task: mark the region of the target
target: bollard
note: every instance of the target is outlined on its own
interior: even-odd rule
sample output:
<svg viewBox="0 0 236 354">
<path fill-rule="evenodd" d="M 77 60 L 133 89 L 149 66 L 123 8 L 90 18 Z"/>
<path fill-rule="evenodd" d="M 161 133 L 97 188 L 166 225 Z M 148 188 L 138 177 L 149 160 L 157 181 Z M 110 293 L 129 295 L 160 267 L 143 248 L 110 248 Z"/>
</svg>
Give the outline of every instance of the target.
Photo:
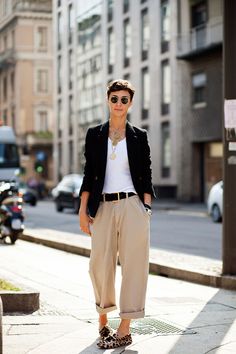
<svg viewBox="0 0 236 354">
<path fill-rule="evenodd" d="M 1 296 L 0 297 L 0 354 L 2 354 L 2 349 L 3 351 L 2 345 L 3 347 L 2 340 L 2 320 L 3 310 Z"/>
</svg>

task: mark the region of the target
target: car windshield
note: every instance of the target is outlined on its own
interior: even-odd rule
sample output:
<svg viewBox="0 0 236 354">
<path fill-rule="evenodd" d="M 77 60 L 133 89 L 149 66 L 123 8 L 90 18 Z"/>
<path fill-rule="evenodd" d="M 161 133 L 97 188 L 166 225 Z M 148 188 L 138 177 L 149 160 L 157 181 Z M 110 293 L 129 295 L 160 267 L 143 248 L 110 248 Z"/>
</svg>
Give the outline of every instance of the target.
<svg viewBox="0 0 236 354">
<path fill-rule="evenodd" d="M 0 168 L 7 167 L 19 167 L 19 157 L 17 148 L 16 144 L 12 144 L 0 143 Z"/>
<path fill-rule="evenodd" d="M 65 186 L 70 188 L 74 188 L 76 189 L 81 187 L 82 181 L 82 177 L 78 176 L 65 176 L 61 182 L 58 184 L 61 186 Z"/>
</svg>

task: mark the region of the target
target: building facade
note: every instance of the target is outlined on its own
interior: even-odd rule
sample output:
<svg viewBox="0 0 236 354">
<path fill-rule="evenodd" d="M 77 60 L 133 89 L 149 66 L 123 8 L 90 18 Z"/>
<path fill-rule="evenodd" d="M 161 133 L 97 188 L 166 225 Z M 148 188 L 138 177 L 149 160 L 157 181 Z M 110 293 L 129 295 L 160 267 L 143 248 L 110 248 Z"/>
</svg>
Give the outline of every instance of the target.
<svg viewBox="0 0 236 354">
<path fill-rule="evenodd" d="M 199 39 L 189 35 L 199 26 L 198 19 L 203 1 L 187 0 L 179 1 L 161 0 L 108 0 L 72 1 L 54 1 L 54 28 L 57 32 L 56 43 L 56 68 L 57 88 L 55 92 L 55 105 L 57 112 L 55 142 L 55 181 L 70 172 L 83 173 L 84 157 L 84 139 L 88 127 L 108 120 L 108 112 L 105 94 L 107 83 L 116 78 L 130 79 L 136 89 L 133 105 L 128 117 L 132 124 L 145 128 L 148 132 L 152 155 L 153 181 L 159 198 L 171 198 L 188 201 L 195 200 L 204 200 L 209 186 L 221 177 L 221 133 L 220 129 L 221 121 L 221 54 L 222 34 L 214 49 L 204 50 L 205 55 L 195 55 L 188 46 L 195 40 L 200 45 Z M 221 0 L 211 1 L 205 0 L 210 10 L 208 18 L 204 25 L 208 28 L 208 22 L 217 27 L 215 35 L 219 37 L 217 24 L 222 27 Z M 71 30 L 68 22 L 71 5 L 74 10 L 74 39 L 68 48 L 68 34 Z M 207 102 L 203 103 L 199 97 L 201 93 L 197 87 L 206 81 L 203 68 L 207 71 Z M 73 61 L 72 92 L 67 87 L 71 73 L 69 60 L 72 54 Z M 72 121 L 72 131 L 67 125 Z M 195 57 L 189 58 L 189 51 Z M 71 101 L 74 109 L 69 109 Z M 73 117 L 69 114 L 73 110 Z M 63 50 L 59 47 L 61 42 Z"/>
<path fill-rule="evenodd" d="M 223 18 L 222 20 L 223 7 L 222 0 L 208 0 L 194 1 L 182 0 L 178 2 L 178 18 L 179 22 L 178 29 L 178 44 L 177 57 L 179 61 L 179 67 L 178 90 L 181 96 L 178 114 L 181 118 L 181 126 L 182 136 L 180 169 L 179 198 L 182 200 L 193 201 L 205 201 L 211 186 L 222 178 L 222 157 L 223 153 L 222 138 L 223 97 L 222 86 L 222 52 L 223 30 Z"/>
<path fill-rule="evenodd" d="M 51 34 L 52 16 L 52 6 L 51 1 L 44 1 L 6 0 L 0 0 L 0 111 L 2 124 L 9 125 L 13 127 L 16 133 L 21 153 L 21 165 L 25 170 L 25 179 L 34 176 L 50 184 L 53 176 L 52 147 L 53 116 L 52 101 L 52 38 Z M 37 163 L 40 165 L 40 170 L 35 171 Z"/>
</svg>

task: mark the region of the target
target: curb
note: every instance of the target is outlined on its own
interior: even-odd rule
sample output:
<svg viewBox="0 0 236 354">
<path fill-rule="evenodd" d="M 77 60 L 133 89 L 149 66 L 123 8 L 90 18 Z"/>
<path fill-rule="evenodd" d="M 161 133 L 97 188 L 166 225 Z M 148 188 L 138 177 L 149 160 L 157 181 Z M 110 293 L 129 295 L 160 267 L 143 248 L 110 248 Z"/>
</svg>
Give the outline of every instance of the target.
<svg viewBox="0 0 236 354">
<path fill-rule="evenodd" d="M 2 345 L 2 317 L 3 313 L 2 304 L 1 295 L 0 297 L 0 354 L 2 354 L 2 348 L 3 350 Z"/>
<path fill-rule="evenodd" d="M 150 262 L 149 265 L 149 272 L 161 276 L 187 281 L 203 285 L 215 287 L 225 289 L 232 290 L 236 290 L 236 278 L 235 276 L 216 274 L 205 273 L 186 269 L 181 269 L 173 266 L 169 266 Z"/>
<path fill-rule="evenodd" d="M 4 291 L 0 291 L 0 298 L 2 301 L 2 308 L 3 314 L 16 313 L 23 313 L 28 314 L 33 313 L 33 312 L 38 310 L 40 306 L 39 296 L 39 292 L 28 290 L 24 290 L 26 291 L 10 291 L 12 292 Z"/>
<path fill-rule="evenodd" d="M 189 269 L 179 268 L 172 264 L 162 264 L 161 262 L 157 262 L 149 261 L 149 272 L 161 276 L 173 278 L 209 286 L 226 289 L 232 290 L 236 290 L 236 276 L 222 275 L 218 272 L 207 271 L 203 271 L 195 269 Z M 79 255 L 89 257 L 90 255 L 90 248 L 85 246 L 79 246 L 47 239 L 42 237 L 39 237 L 28 234 L 23 234 L 20 239 L 39 244 L 60 250 Z"/>
</svg>

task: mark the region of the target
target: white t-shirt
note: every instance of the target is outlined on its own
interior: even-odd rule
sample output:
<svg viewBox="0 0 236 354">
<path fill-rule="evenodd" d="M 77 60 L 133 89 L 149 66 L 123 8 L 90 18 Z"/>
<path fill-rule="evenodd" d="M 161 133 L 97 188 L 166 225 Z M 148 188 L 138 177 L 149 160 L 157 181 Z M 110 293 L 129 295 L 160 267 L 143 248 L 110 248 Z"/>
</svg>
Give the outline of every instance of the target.
<svg viewBox="0 0 236 354">
<path fill-rule="evenodd" d="M 129 163 L 128 159 L 126 138 L 122 139 L 116 146 L 115 152 L 116 158 L 114 159 L 110 159 L 110 155 L 111 155 L 113 151 L 112 146 L 112 142 L 110 138 L 108 138 L 108 144 L 107 161 L 105 177 L 104 185 L 102 193 L 130 192 L 136 193 L 132 180 L 130 172 Z"/>
</svg>

